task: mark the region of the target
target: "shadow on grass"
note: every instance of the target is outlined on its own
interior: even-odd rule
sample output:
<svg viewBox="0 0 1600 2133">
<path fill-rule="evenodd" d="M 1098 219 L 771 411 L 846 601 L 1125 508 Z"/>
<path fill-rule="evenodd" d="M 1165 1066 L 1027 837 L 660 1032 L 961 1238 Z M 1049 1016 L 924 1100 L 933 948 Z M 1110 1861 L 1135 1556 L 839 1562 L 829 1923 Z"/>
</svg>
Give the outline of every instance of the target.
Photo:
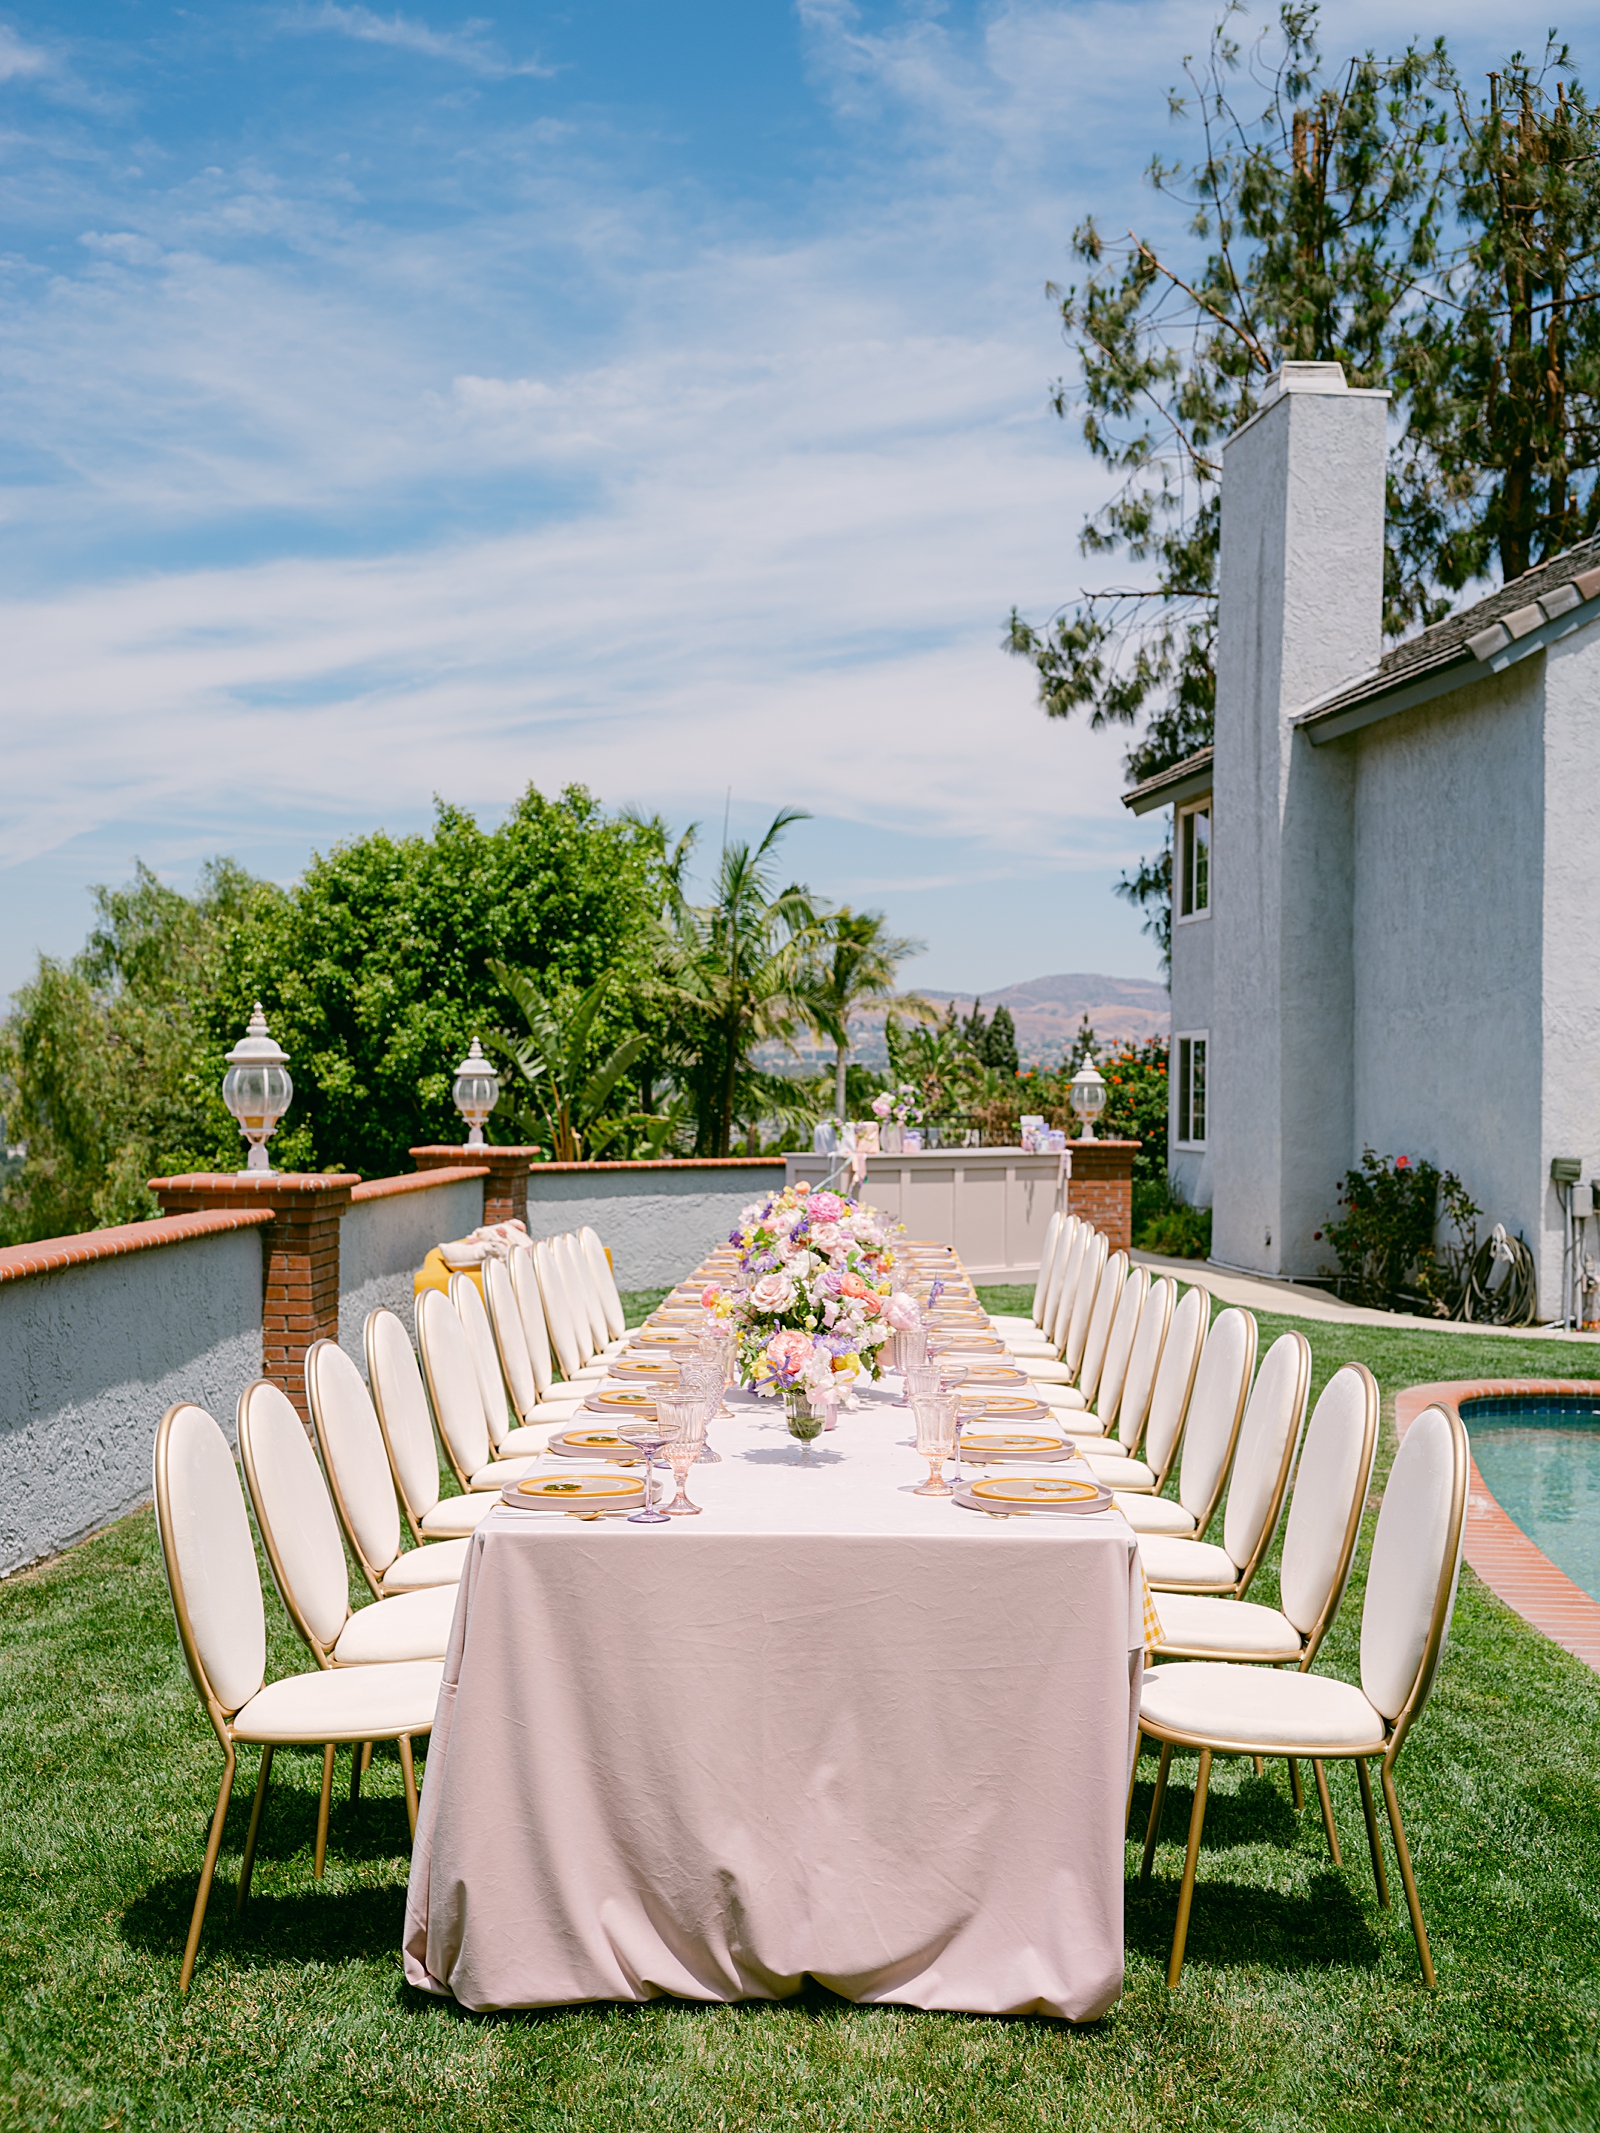
<svg viewBox="0 0 1600 2133">
<path fill-rule="evenodd" d="M 1283 1971 L 1339 1967 L 1376 1968 L 1381 1958 L 1381 1944 L 1358 1897 L 1342 1875 L 1330 1868 L 1314 1875 L 1307 1892 L 1282 1893 L 1227 1881 L 1200 1881 L 1196 1886 L 1185 1953 L 1185 1967 L 1197 1963 L 1233 1968 L 1243 1962 Z M 1165 1963 L 1175 1926 L 1179 1886 L 1177 1876 L 1153 1879 L 1144 1889 L 1131 1877 L 1125 1887 L 1125 1947 Z"/>
<path fill-rule="evenodd" d="M 1283 1770 L 1270 1765 L 1267 1777 L 1249 1776 L 1235 1791 L 1209 1790 L 1202 1836 L 1202 1851 L 1225 1850 L 1248 1844 L 1269 1844 L 1286 1850 L 1294 1847 L 1304 1817 L 1292 1807 Z M 1175 1764 L 1164 1801 L 1161 1834 L 1165 1841 L 1185 1843 L 1193 1798 L 1193 1782 L 1181 1783 L 1183 1767 Z M 1137 1784 L 1128 1829 L 1129 1837 L 1143 1844 L 1155 1787 L 1153 1778 Z M 1302 1773 L 1308 1788 L 1311 1782 L 1309 1764 Z M 1314 1794 L 1310 1812 L 1315 1816 Z"/>
<path fill-rule="evenodd" d="M 405 1892 L 403 1886 L 335 1890 L 319 1888 L 284 1894 L 265 1893 L 255 1884 L 243 1918 L 234 1920 L 236 1880 L 219 1876 L 213 1887 L 200 1958 L 225 1954 L 234 1964 L 249 1967 L 394 1959 L 401 1945 Z M 121 1932 L 126 1944 L 172 1965 L 175 1980 L 196 1891 L 197 1876 L 170 1875 L 154 1883 L 122 1913 Z"/>
</svg>

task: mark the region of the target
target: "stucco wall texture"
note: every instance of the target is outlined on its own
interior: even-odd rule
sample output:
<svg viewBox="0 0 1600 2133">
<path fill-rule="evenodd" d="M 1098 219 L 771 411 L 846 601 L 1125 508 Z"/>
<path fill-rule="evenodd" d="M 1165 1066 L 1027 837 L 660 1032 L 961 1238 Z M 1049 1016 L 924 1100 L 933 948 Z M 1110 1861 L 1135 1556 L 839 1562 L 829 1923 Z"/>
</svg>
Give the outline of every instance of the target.
<svg viewBox="0 0 1600 2133">
<path fill-rule="evenodd" d="M 538 1239 L 589 1224 L 612 1254 L 615 1277 L 620 1289 L 635 1290 L 669 1286 L 694 1267 L 716 1243 L 724 1240 L 742 1208 L 783 1185 L 783 1171 L 770 1163 L 748 1167 L 604 1172 L 568 1172 L 535 1166 L 529 1175 L 527 1222 L 530 1235 Z"/>
<path fill-rule="evenodd" d="M 413 1329 L 413 1277 L 434 1245 L 464 1236 L 482 1224 L 485 1180 L 477 1178 L 382 1198 L 355 1201 L 342 1217 L 340 1243 L 339 1345 L 365 1373 L 363 1328 L 370 1311 L 387 1306 Z"/>
<path fill-rule="evenodd" d="M 263 1266 L 262 1234 L 252 1229 L 195 1239 L 7 1283 L 0 1292 L 0 1576 L 59 1549 L 150 1498 L 153 1437 L 162 1412 L 180 1398 L 205 1406 L 232 1440 L 238 1395 L 261 1370 Z"/>
</svg>

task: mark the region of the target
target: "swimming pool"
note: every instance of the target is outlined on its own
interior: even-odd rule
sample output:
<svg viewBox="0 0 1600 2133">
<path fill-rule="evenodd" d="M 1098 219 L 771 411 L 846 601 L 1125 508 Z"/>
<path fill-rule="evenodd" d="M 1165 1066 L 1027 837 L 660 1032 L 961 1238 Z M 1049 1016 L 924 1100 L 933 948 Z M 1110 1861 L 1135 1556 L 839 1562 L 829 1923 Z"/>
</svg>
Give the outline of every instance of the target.
<svg viewBox="0 0 1600 2133">
<path fill-rule="evenodd" d="M 1600 1601 L 1600 1394 L 1525 1393 L 1462 1398 L 1458 1406 L 1479 1472 L 1504 1512 L 1582 1589 Z"/>
</svg>

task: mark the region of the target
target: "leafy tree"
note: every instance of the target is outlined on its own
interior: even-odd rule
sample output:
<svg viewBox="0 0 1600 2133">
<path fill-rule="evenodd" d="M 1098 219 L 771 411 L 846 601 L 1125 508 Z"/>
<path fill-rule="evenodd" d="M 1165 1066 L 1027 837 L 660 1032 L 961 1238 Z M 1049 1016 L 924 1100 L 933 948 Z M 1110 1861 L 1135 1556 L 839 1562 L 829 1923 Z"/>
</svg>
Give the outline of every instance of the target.
<svg viewBox="0 0 1600 2133">
<path fill-rule="evenodd" d="M 1497 560 L 1508 575 L 1599 525 L 1600 196 L 1593 183 L 1597 133 L 1565 49 L 1551 43 L 1538 70 L 1515 57 L 1474 113 L 1441 42 L 1325 69 L 1317 44 L 1318 9 L 1292 1 L 1246 52 L 1234 0 L 1170 109 L 1200 135 L 1192 163 L 1152 161 L 1149 182 L 1182 211 L 1190 245 L 1172 250 L 1136 232 L 1113 244 L 1091 218 L 1074 232 L 1073 251 L 1088 271 L 1080 286 L 1052 291 L 1079 374 L 1052 394 L 1058 415 L 1077 414 L 1089 450 L 1120 479 L 1114 495 L 1080 530 L 1085 555 L 1127 557 L 1135 581 L 1081 596 L 1040 627 L 1012 612 L 1007 647 L 1034 664 L 1046 715 L 1138 728 L 1125 759 L 1130 778 L 1147 778 L 1211 741 L 1221 445 L 1258 410 L 1263 384 L 1284 359 L 1340 361 L 1353 384 L 1391 388 L 1397 422 L 1388 480 L 1384 629 L 1393 636 L 1443 616 L 1453 595 Z M 1145 858 L 1120 884 L 1166 952 L 1170 939 L 1170 851 Z"/>
<path fill-rule="evenodd" d="M 1002 1002 L 997 1006 L 986 1033 L 982 1055 L 985 1065 L 1003 1074 L 1017 1075 L 1019 1065 L 1014 1018 Z"/>
<path fill-rule="evenodd" d="M 914 1086 L 925 1121 L 946 1124 L 967 1112 L 983 1079 L 983 1066 L 972 1050 L 966 1028 L 952 1003 L 943 1015 L 926 1026 L 902 1026 L 892 1011 L 886 1018 L 885 1033 L 892 1082 Z"/>
<path fill-rule="evenodd" d="M 9 1132 L 27 1147 L 26 1161 L 8 1179 L 0 1207 L 0 1242 L 18 1242 L 145 1218 L 161 1211 L 146 1182 L 152 1175 L 194 1168 L 239 1167 L 242 1143 L 220 1099 L 221 1069 L 209 1079 L 206 1014 L 228 929 L 262 888 L 229 861 L 208 866 L 192 900 L 169 888 L 142 864 L 126 888 L 95 890 L 96 922 L 83 952 L 66 964 L 41 956 L 35 976 L 20 988 L 0 1036 L 0 1086 Z"/>
<path fill-rule="evenodd" d="M 406 1170 L 413 1144 L 458 1140 L 462 1129 L 450 1096 L 454 1068 L 471 1042 L 508 1022 L 516 1007 L 492 967 L 498 963 L 528 974 L 547 991 L 591 987 L 604 972 L 614 981 L 596 1013 L 594 1038 L 614 1046 L 630 1033 L 629 995 L 645 982 L 649 931 L 662 890 L 662 849 L 652 827 L 606 813 L 580 786 L 549 800 L 530 787 L 497 828 L 487 832 L 465 811 L 438 802 L 432 835 L 397 838 L 376 831 L 315 858 L 292 892 L 258 896 L 232 935 L 211 1017 L 213 1066 L 243 1026 L 251 1000 L 261 998 L 274 1033 L 290 1056 L 297 1094 L 289 1119 L 305 1129 L 307 1161 L 376 1176 Z M 506 1140 L 515 1129 L 497 1112 L 486 1129 L 491 1140 Z"/>
<path fill-rule="evenodd" d="M 649 1043 L 648 1034 L 637 1031 L 614 1047 L 604 1059 L 596 1059 L 595 1021 L 612 979 L 606 971 L 581 996 L 568 987 L 565 998 L 548 999 L 534 978 L 492 960 L 491 973 L 520 1009 L 528 1029 L 526 1038 L 505 1037 L 503 1045 L 533 1094 L 533 1107 L 554 1160 L 571 1163 L 602 1152 L 623 1129 L 623 1121 L 607 1116 L 612 1093 Z"/>
<path fill-rule="evenodd" d="M 918 995 L 901 995 L 895 990 L 899 963 L 923 951 L 923 942 L 891 935 L 882 913 L 854 913 L 847 906 L 822 918 L 816 932 L 814 963 L 804 988 L 803 1013 L 815 1030 L 835 1045 L 833 1108 L 837 1118 L 846 1119 L 847 1071 L 851 1046 L 850 1021 L 864 1006 L 889 1003 L 914 1014 L 932 1015 L 933 1009 Z"/>
<path fill-rule="evenodd" d="M 692 905 L 678 882 L 668 883 L 666 915 L 655 930 L 658 994 L 670 1004 L 680 1046 L 675 1071 L 694 1104 L 697 1155 L 728 1155 L 736 1122 L 743 1118 L 754 1131 L 763 1116 L 810 1118 L 810 1109 L 800 1082 L 756 1068 L 752 1054 L 768 1038 L 790 1039 L 805 1018 L 809 980 L 819 943 L 820 920 L 808 890 L 795 882 L 779 889 L 774 859 L 784 833 L 805 811 L 787 808 L 776 814 L 759 844 L 727 844 L 721 852 L 709 904 Z"/>
</svg>

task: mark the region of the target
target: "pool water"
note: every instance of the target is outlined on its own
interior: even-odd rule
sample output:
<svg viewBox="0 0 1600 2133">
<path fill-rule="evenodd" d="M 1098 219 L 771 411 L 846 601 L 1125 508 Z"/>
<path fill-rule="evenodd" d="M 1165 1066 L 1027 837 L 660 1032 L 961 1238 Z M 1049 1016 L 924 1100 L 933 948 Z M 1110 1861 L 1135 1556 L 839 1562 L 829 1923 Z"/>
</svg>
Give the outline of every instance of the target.
<svg viewBox="0 0 1600 2133">
<path fill-rule="evenodd" d="M 1581 1588 L 1600 1601 L 1600 1397 L 1525 1393 L 1463 1400 L 1460 1411 L 1482 1479 L 1507 1514 Z"/>
</svg>

